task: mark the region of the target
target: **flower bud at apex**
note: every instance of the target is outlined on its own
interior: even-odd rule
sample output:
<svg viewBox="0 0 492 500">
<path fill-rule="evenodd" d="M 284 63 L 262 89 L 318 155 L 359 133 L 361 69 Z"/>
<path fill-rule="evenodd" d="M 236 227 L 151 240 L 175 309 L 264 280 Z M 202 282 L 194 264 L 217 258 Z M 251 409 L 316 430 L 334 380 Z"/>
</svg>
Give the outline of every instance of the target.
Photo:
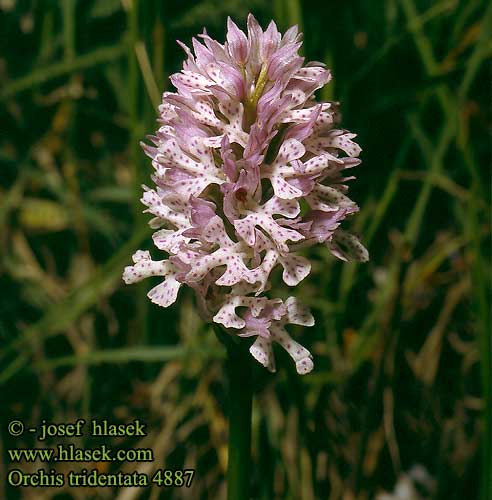
<svg viewBox="0 0 492 500">
<path fill-rule="evenodd" d="M 347 261 L 368 261 L 368 253 L 356 236 L 340 228 L 344 219 L 358 211 L 358 206 L 347 196 L 349 176 L 343 171 L 359 165 L 360 147 L 353 141 L 355 134 L 335 127 L 339 120 L 338 103 L 316 103 L 314 93 L 330 81 L 331 73 L 322 63 L 305 63 L 298 53 L 301 45 L 297 27 L 290 28 L 282 37 L 273 21 L 264 32 L 253 16 L 248 15 L 246 35 L 229 17 L 225 44 L 220 44 L 205 33 L 193 41 L 193 52 L 181 42 L 187 57 L 180 72 L 170 76 L 176 92 L 165 92 L 160 108 L 160 128 L 150 139 L 153 145 L 142 145 L 154 168 L 153 188 L 144 187 L 142 202 L 153 217 L 149 224 L 157 230 L 153 236 L 154 245 L 169 256 L 155 262 L 148 251 L 137 251 L 133 257 L 134 264 L 125 268 L 123 278 L 126 283 L 133 283 L 149 276 L 161 276 L 163 280 L 148 293 L 149 300 L 165 308 L 176 301 L 181 286 L 193 287 L 204 318 L 221 325 L 231 333 L 243 337 L 256 337 L 250 348 L 253 357 L 271 371 L 276 371 L 272 343 L 277 343 L 291 356 L 300 375 L 313 370 L 313 360 L 309 351 L 291 338 L 286 328 L 289 324 L 312 326 L 315 318 L 293 296 L 284 301 L 266 296 L 273 268 L 281 266 L 283 282 L 293 288 L 310 274 L 310 260 L 297 254 L 297 249 L 323 244 L 338 258 Z"/>
</svg>

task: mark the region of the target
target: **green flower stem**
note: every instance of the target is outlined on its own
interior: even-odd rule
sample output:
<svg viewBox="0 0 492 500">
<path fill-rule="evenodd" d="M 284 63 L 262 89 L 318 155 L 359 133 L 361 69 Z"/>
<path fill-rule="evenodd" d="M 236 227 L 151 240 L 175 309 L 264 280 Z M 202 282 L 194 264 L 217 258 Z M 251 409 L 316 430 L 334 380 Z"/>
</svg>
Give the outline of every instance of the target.
<svg viewBox="0 0 492 500">
<path fill-rule="evenodd" d="M 245 118 L 246 125 L 248 130 L 251 125 L 255 122 L 256 118 L 257 105 L 260 98 L 262 94 L 266 84 L 268 80 L 267 75 L 267 65 L 264 63 L 261 69 L 253 91 L 251 96 L 247 99 L 244 106 Z"/>
<path fill-rule="evenodd" d="M 244 342 L 236 342 L 224 332 L 216 328 L 216 333 L 219 339 L 225 344 L 228 354 L 226 363 L 228 384 L 229 432 L 227 481 L 228 487 L 227 500 L 250 500 L 251 454 L 251 421 L 253 390 L 252 381 L 252 359 Z"/>
<path fill-rule="evenodd" d="M 229 434 L 228 457 L 228 469 L 227 473 L 228 483 L 228 500 L 250 500 L 249 487 L 251 472 L 251 422 L 252 400 L 251 357 L 246 349 L 241 346 L 237 346 L 233 349 L 228 349 L 227 367 L 229 387 Z"/>
</svg>

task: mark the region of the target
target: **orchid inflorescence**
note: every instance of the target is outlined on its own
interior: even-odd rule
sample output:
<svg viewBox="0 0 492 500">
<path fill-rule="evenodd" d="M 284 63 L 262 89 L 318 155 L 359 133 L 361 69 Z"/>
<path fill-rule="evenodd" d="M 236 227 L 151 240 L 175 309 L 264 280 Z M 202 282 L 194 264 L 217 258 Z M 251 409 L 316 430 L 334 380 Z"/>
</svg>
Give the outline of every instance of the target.
<svg viewBox="0 0 492 500">
<path fill-rule="evenodd" d="M 310 326 L 314 324 L 313 315 L 293 296 L 284 301 L 264 295 L 271 288 L 270 276 L 276 265 L 283 268 L 282 278 L 286 285 L 294 287 L 311 272 L 310 262 L 298 252 L 313 245 L 324 244 L 334 256 L 347 261 L 367 261 L 369 255 L 356 236 L 341 229 L 340 224 L 348 216 L 358 211 L 358 206 L 346 196 L 348 177 L 344 171 L 359 164 L 360 147 L 352 140 L 356 135 L 335 127 L 340 120 L 337 102 L 315 102 L 314 92 L 330 82 L 331 73 L 319 62 L 305 63 L 298 53 L 301 44 L 297 26 L 292 27 L 282 37 L 273 21 L 264 32 L 254 17 L 250 14 L 247 21 L 247 35 L 228 18 L 227 41 L 222 45 L 204 33 L 192 41 L 194 52 L 181 43 L 187 55 L 182 71 L 170 77 L 178 92 L 165 92 L 159 109 L 161 126 L 151 140 L 155 146 L 142 145 L 146 153 L 152 160 L 154 189 L 144 186 L 142 202 L 154 217 L 150 222 L 155 246 L 169 255 L 165 260 L 153 261 L 148 251 L 137 251 L 133 256 L 134 265 L 124 268 L 123 280 L 131 284 L 149 276 L 160 276 L 164 279 L 148 293 L 149 300 L 165 308 L 174 303 L 183 283 L 194 289 L 203 315 L 208 322 L 213 322 L 242 337 L 256 336 L 250 348 L 252 356 L 270 370 L 276 371 L 271 342 L 276 342 L 286 349 L 295 362 L 298 373 L 305 374 L 313 369 L 311 353 L 291 338 L 285 328 L 287 324 Z"/>
</svg>

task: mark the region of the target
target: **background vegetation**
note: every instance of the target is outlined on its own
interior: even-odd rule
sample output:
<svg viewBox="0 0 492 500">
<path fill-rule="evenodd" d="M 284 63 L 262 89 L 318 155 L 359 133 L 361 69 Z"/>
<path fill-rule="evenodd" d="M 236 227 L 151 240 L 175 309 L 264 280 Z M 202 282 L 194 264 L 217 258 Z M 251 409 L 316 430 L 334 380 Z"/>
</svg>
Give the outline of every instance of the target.
<svg viewBox="0 0 492 500">
<path fill-rule="evenodd" d="M 492 4 L 478 0 L 386 0 L 382 1 L 216 0 L 192 1 L 132 0 L 0 0 L 0 397 L 2 486 L 8 467 L 6 448 L 35 445 L 31 435 L 13 440 L 4 424 L 17 416 L 36 426 L 43 418 L 57 422 L 98 417 L 126 423 L 137 417 L 148 423 L 149 435 L 142 441 L 109 441 L 114 446 L 153 446 L 157 460 L 152 464 L 84 464 L 88 468 L 152 472 L 158 467 L 197 469 L 191 490 L 6 489 L 0 495 L 8 499 L 165 498 L 222 498 L 227 440 L 223 350 L 211 331 L 198 318 L 190 294 L 182 293 L 177 306 L 166 311 L 153 305 L 144 297 L 151 283 L 124 287 L 120 276 L 134 249 L 152 247 L 139 200 L 142 182 L 147 182 L 152 168 L 137 143 L 156 128 L 156 105 L 184 56 L 174 40 L 187 42 L 204 27 L 222 41 L 227 14 L 242 26 L 250 10 L 265 24 L 273 17 L 283 30 L 296 22 L 305 33 L 304 55 L 324 62 L 334 70 L 334 81 L 319 97 L 341 100 L 345 126 L 356 133 L 364 151 L 351 192 L 363 210 L 352 222 L 371 252 L 370 264 L 342 265 L 321 249 L 313 250 L 314 271 L 297 292 L 310 304 L 317 319 L 316 327 L 295 332 L 315 355 L 315 372 L 300 378 L 279 351 L 279 373 L 272 376 L 257 366 L 253 427 L 254 467 L 251 474 L 256 499 L 325 499 L 491 499 L 492 485 L 492 401 L 490 289 L 490 80 Z M 23 471 L 37 470 L 42 464 L 22 464 Z"/>
</svg>

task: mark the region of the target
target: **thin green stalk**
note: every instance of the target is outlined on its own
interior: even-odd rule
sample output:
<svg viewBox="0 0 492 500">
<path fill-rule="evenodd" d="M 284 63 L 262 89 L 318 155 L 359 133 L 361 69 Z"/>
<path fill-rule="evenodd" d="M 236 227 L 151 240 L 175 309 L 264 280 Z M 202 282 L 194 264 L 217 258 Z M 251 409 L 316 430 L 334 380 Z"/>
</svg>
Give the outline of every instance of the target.
<svg viewBox="0 0 492 500">
<path fill-rule="evenodd" d="M 29 89 L 56 78 L 76 71 L 80 71 L 100 64 L 112 61 L 119 58 L 125 53 L 126 49 L 125 41 L 121 41 L 118 45 L 97 49 L 84 55 L 76 57 L 70 61 L 63 61 L 59 63 L 55 63 L 32 71 L 26 76 L 15 80 L 5 85 L 0 93 L 0 100 L 4 100 L 18 93 Z"/>
<path fill-rule="evenodd" d="M 416 202 L 413 210 L 407 222 L 404 234 L 407 241 L 413 244 L 417 240 L 421 227 L 421 222 L 424 216 L 429 199 L 433 189 L 433 185 L 430 181 L 434 175 L 438 174 L 442 170 L 444 157 L 456 133 L 457 120 L 456 117 L 449 116 L 447 121 L 441 132 L 437 145 L 434 149 L 415 119 L 410 119 L 410 125 L 414 136 L 421 146 L 426 151 L 430 166 L 427 178 L 423 185 Z"/>
<path fill-rule="evenodd" d="M 303 32 L 302 11 L 301 6 L 301 2 L 298 0 L 285 0 L 288 23 L 289 26 L 297 24 L 300 32 Z"/>
<path fill-rule="evenodd" d="M 274 0 L 273 3 L 274 16 L 276 21 L 280 24 L 283 25 L 285 24 L 285 15 L 284 17 L 285 5 L 284 0 Z"/>
<path fill-rule="evenodd" d="M 228 489 L 227 500 L 250 500 L 251 457 L 251 419 L 253 390 L 252 385 L 252 372 L 251 357 L 247 349 L 242 345 L 228 346 L 227 372 L 228 378 L 229 428 L 228 461 L 227 479 Z"/>
<path fill-rule="evenodd" d="M 153 46 L 153 65 L 155 78 L 159 89 L 163 89 L 165 85 L 165 51 L 166 31 L 162 21 L 162 14 L 156 18 L 154 27 L 152 40 Z M 160 2 L 158 5 L 161 6 Z"/>
<path fill-rule="evenodd" d="M 472 271 L 472 279 L 475 291 L 475 298 L 477 313 L 477 324 L 479 342 L 481 354 L 482 396 L 484 408 L 482 417 L 484 426 L 482 442 L 482 463 L 481 486 L 481 500 L 492 500 L 492 494 L 492 337 L 490 333 L 490 322 L 491 318 L 487 287 L 485 280 L 485 265 L 481 249 L 480 227 L 475 219 L 470 226 L 474 229 L 473 233 L 475 250 L 474 255 L 475 260 Z"/>
<path fill-rule="evenodd" d="M 226 364 L 228 387 L 229 429 L 227 481 L 228 489 L 227 500 L 250 500 L 251 452 L 251 421 L 253 390 L 252 373 L 252 358 L 245 343 L 236 337 L 231 337 L 216 325 L 212 325 L 217 336 L 227 349 L 227 359 Z"/>
<path fill-rule="evenodd" d="M 363 236 L 363 240 L 368 249 L 371 249 L 372 240 L 385 216 L 388 209 L 396 194 L 400 178 L 401 167 L 406 159 L 411 142 L 408 136 L 404 142 L 396 158 L 393 171 L 389 179 L 382 196 L 372 214 L 367 232 Z M 355 263 L 349 266 L 344 266 L 341 275 L 339 293 L 339 299 L 344 308 L 348 307 L 348 302 L 347 298 L 354 285 L 357 270 L 359 266 Z"/>
<path fill-rule="evenodd" d="M 139 156 L 139 149 L 138 144 L 141 139 L 139 113 L 139 87 L 140 81 L 138 72 L 137 59 L 135 49 L 138 42 L 139 21 L 138 16 L 138 0 L 133 0 L 130 4 L 128 14 L 128 29 L 129 35 L 128 58 L 128 70 L 129 74 L 128 83 L 128 89 L 130 128 L 130 150 L 133 169 L 133 186 L 136 194 L 135 198 L 136 202 L 134 206 L 135 216 L 137 223 L 141 218 L 141 205 L 139 201 L 140 193 Z"/>
<path fill-rule="evenodd" d="M 477 335 L 480 348 L 482 385 L 482 397 L 484 408 L 482 416 L 483 420 L 483 430 L 481 446 L 482 450 L 481 500 L 492 500 L 492 337 L 490 333 L 491 315 L 490 300 L 490 285 L 487 279 L 487 273 L 486 264 L 482 250 L 483 246 L 480 212 L 478 201 L 482 198 L 480 178 L 478 171 L 478 166 L 467 144 L 462 144 L 461 148 L 464 160 L 471 174 L 472 179 L 471 188 L 472 196 L 468 203 L 465 230 L 469 237 L 471 244 L 473 259 L 471 272 L 474 294 L 473 300 L 475 308 Z M 487 256 L 490 263 L 490 252 Z"/>
<path fill-rule="evenodd" d="M 353 85 L 364 77 L 379 62 L 386 56 L 389 51 L 411 33 L 418 29 L 422 29 L 428 23 L 449 10 L 451 2 L 448 0 L 444 0 L 436 4 L 433 4 L 429 9 L 420 15 L 411 19 L 399 34 L 389 37 L 367 60 L 353 75 L 351 79 L 345 84 L 345 90 L 344 95 L 348 94 L 349 90 Z M 342 95 L 342 102 L 345 100 Z"/>
<path fill-rule="evenodd" d="M 66 0 L 62 3 L 63 7 L 62 13 L 63 17 L 63 27 L 64 49 L 64 55 L 66 61 L 71 61 L 75 56 L 75 25 L 74 21 L 75 15 L 75 0 Z"/>
<path fill-rule="evenodd" d="M 265 86 L 268 81 L 267 69 L 267 65 L 264 64 L 261 69 L 260 73 L 256 82 L 255 87 L 251 95 L 248 99 L 245 104 L 245 118 L 249 128 L 253 124 L 256 119 L 257 105 L 258 101 L 262 94 Z"/>
<path fill-rule="evenodd" d="M 480 227 L 476 204 L 470 201 L 467 229 L 474 246 L 474 260 L 472 272 L 472 278 L 476 292 L 476 302 L 478 313 L 478 336 L 481 350 L 482 388 L 484 407 L 483 419 L 484 423 L 484 429 L 482 441 L 482 451 L 481 496 L 482 500 L 492 500 L 492 494 L 492 340 L 490 334 L 490 308 L 487 302 L 487 288 L 484 278 L 484 265 L 481 247 Z M 464 101 L 478 70 L 487 54 L 485 48 L 490 37 L 490 22 L 492 18 L 492 5 L 489 6 L 482 20 L 480 38 L 470 58 L 461 84 L 458 90 L 458 96 L 460 103 Z M 414 35 L 416 44 L 427 72 L 431 76 L 435 74 L 436 65 L 430 44 L 421 30 L 415 30 Z M 449 126 L 456 120 L 456 111 L 450 101 L 450 94 L 441 89 L 437 95 L 444 112 L 446 113 Z M 444 156 L 444 152 L 452 138 L 450 134 L 446 134 L 446 128 L 442 134 L 440 143 L 441 147 L 433 158 L 433 167 L 438 170 Z M 472 187 L 472 192 L 479 200 L 481 193 L 481 185 L 476 171 L 471 167 Z M 403 5 L 406 15 L 411 19 L 415 17 L 415 10 L 411 0 L 402 0 Z M 417 214 L 407 227 L 407 235 L 415 232 L 415 224 L 411 224 L 418 217 Z M 421 195 L 422 205 L 427 200 L 430 187 Z M 425 148 L 429 150 L 427 156 L 430 156 L 431 148 L 427 144 Z M 421 136 L 421 146 L 426 143 Z M 458 146 L 463 146 L 462 141 L 458 141 Z M 465 164 L 470 164 L 465 155 Z"/>
<path fill-rule="evenodd" d="M 332 80 L 329 84 L 324 86 L 321 90 L 321 101 L 333 101 L 335 97 L 334 87 L 334 83 Z M 327 48 L 325 52 L 324 62 L 329 70 L 334 70 L 334 59 L 333 54 L 331 50 Z"/>
<path fill-rule="evenodd" d="M 29 361 L 34 348 L 34 341 L 40 342 L 61 332 L 76 320 L 84 312 L 104 296 L 111 292 L 121 279 L 121 271 L 133 249 L 142 243 L 152 230 L 146 226 L 141 226 L 126 243 L 122 245 L 119 251 L 110 259 L 83 285 L 76 289 L 65 298 L 51 307 L 49 311 L 37 322 L 30 326 L 8 346 L 3 348 L 0 354 L 5 357 L 1 360 L 3 366 L 0 375 L 0 385 L 6 382 L 22 369 Z M 15 350 L 19 352 L 8 366 L 5 358 Z"/>
<path fill-rule="evenodd" d="M 147 220 L 143 212 L 140 200 L 141 186 L 145 179 L 144 174 L 145 170 L 141 168 L 142 164 L 141 150 L 139 144 L 144 135 L 143 126 L 143 110 L 141 96 L 142 83 L 138 65 L 137 48 L 141 43 L 140 32 L 140 0 L 131 0 L 128 4 L 127 18 L 129 42 L 128 49 L 128 92 L 130 132 L 130 155 L 132 167 L 132 181 L 134 196 L 133 213 L 136 226 L 147 224 Z M 137 343 L 147 344 L 148 339 L 148 301 L 146 295 L 146 287 L 144 283 L 139 283 L 136 288 L 136 322 L 140 327 L 134 331 L 136 338 L 131 340 Z"/>
<path fill-rule="evenodd" d="M 282 28 L 287 28 L 293 25 L 298 25 L 300 33 L 304 32 L 303 31 L 302 12 L 301 3 L 299 0 L 274 0 L 273 5 L 275 20 Z"/>
<path fill-rule="evenodd" d="M 153 108 L 156 110 L 160 103 L 160 93 L 156 81 L 144 43 L 140 41 L 135 44 L 135 52 L 140 68 L 145 85 L 148 95 L 152 102 Z"/>
<path fill-rule="evenodd" d="M 423 26 L 419 22 L 416 8 L 412 0 L 401 0 L 404 12 L 407 18 L 410 31 L 413 36 L 416 47 L 418 51 L 426 73 L 431 78 L 439 75 L 440 69 L 435 57 L 432 44 L 423 31 Z M 436 91 L 436 95 L 444 111 L 448 111 L 450 108 L 449 89 L 444 85 L 440 85 Z"/>
<path fill-rule="evenodd" d="M 143 172 L 141 168 L 141 151 L 139 144 L 143 137 L 144 133 L 142 123 L 143 115 L 140 97 L 141 93 L 141 80 L 138 67 L 137 48 L 138 44 L 141 43 L 139 36 L 139 4 L 138 0 L 132 0 L 127 13 L 128 19 L 128 34 L 129 38 L 128 53 L 128 69 L 129 73 L 128 84 L 129 119 L 130 145 L 130 153 L 131 157 L 134 198 L 135 202 L 133 207 L 135 222 L 137 225 L 141 223 L 147 223 L 147 219 L 142 215 L 142 206 L 140 201 L 141 185 L 144 180 Z"/>
<path fill-rule="evenodd" d="M 488 8 L 483 17 L 482 20 L 479 39 L 468 61 L 467 67 L 461 84 L 458 93 L 460 100 L 464 100 L 477 73 L 486 56 L 488 43 L 491 37 L 492 8 L 492 4 L 489 4 Z"/>
<path fill-rule="evenodd" d="M 113 349 L 95 350 L 82 355 L 72 355 L 53 358 L 38 362 L 34 364 L 35 369 L 43 371 L 55 369 L 59 367 L 86 366 L 98 365 L 106 363 L 115 364 L 120 364 L 134 362 L 157 363 L 161 363 L 172 360 L 203 357 L 210 359 L 215 359 L 223 357 L 223 352 L 214 348 L 202 347 L 199 349 L 173 345 L 167 346 L 136 346 Z"/>
<path fill-rule="evenodd" d="M 421 57 L 422 62 L 428 75 L 433 76 L 439 73 L 439 68 L 434 56 L 432 44 L 424 34 L 415 5 L 412 0 L 400 0 L 405 14 L 408 20 L 408 26 L 414 37 L 414 41 Z"/>
<path fill-rule="evenodd" d="M 357 494 L 361 494 L 361 487 L 364 481 L 364 465 L 369 447 L 369 438 L 371 430 L 375 428 L 378 418 L 378 403 L 383 396 L 385 381 L 393 379 L 387 372 L 388 364 L 396 346 L 400 333 L 401 310 L 402 306 L 397 297 L 401 295 L 402 278 L 404 270 L 400 257 L 400 252 L 397 251 L 389 269 L 390 280 L 385 292 L 382 296 L 385 313 L 385 324 L 379 327 L 383 334 L 370 336 L 363 331 L 366 323 L 360 331 L 360 335 L 363 340 L 357 352 L 354 352 L 354 373 L 360 366 L 362 361 L 366 356 L 361 348 L 368 347 L 371 353 L 382 353 L 375 363 L 376 371 L 373 383 L 369 385 L 370 394 L 366 408 L 359 452 L 355 473 L 355 490 Z M 376 348 L 374 343 L 380 339 L 381 348 Z M 380 307 L 376 306 L 374 312 L 381 311 Z"/>
</svg>

